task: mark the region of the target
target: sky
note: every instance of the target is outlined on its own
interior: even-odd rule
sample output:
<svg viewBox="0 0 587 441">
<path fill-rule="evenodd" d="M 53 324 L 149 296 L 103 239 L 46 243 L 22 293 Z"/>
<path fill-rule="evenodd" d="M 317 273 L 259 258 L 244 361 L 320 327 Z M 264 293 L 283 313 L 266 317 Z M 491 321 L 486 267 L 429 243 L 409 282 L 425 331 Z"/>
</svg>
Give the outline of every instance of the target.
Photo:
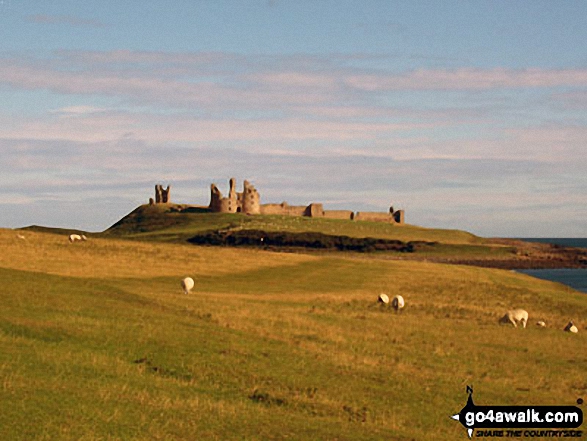
<svg viewBox="0 0 587 441">
<path fill-rule="evenodd" d="M 407 223 L 425 227 L 461 229 L 486 237 L 587 237 L 587 2 L 570 0 L 560 2 L 533 0 L 454 1 L 206 0 L 174 1 L 0 0 L 0 228 L 16 228 L 34 224 L 101 232 L 154 195 L 154 184 L 170 185 L 172 202 L 208 205 L 211 182 L 227 193 L 229 177 L 236 177 L 239 191 L 245 178 L 259 190 L 262 203 L 324 204 L 325 209 L 372 211 L 405 210 Z"/>
</svg>

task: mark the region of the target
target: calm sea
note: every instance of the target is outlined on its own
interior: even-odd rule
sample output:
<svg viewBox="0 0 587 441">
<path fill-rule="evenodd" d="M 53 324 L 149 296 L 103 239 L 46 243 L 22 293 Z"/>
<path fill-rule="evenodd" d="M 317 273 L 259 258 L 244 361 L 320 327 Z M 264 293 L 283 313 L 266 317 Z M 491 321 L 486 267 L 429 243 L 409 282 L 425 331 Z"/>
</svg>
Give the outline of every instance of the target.
<svg viewBox="0 0 587 441">
<path fill-rule="evenodd" d="M 539 278 L 557 282 L 565 284 L 577 290 L 587 293 L 587 269 L 541 269 L 539 270 L 518 270 L 519 272 Z M 550 243 L 564 246 L 568 246 L 582 248 L 587 248 L 587 238 L 521 238 L 520 240 L 532 242 Z"/>
</svg>

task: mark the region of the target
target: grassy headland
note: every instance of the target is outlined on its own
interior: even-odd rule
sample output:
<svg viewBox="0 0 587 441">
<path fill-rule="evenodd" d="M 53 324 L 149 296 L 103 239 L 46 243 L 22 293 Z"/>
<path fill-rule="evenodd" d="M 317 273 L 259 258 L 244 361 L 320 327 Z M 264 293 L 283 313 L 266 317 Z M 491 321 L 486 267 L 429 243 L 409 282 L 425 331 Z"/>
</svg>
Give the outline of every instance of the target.
<svg viewBox="0 0 587 441">
<path fill-rule="evenodd" d="M 64 235 L 25 231 L 21 240 L 13 230 L 0 230 L 0 368 L 1 390 L 0 438 L 15 440 L 189 440 L 196 439 L 241 440 L 291 439 L 326 440 L 465 440 L 464 427 L 449 418 L 466 404 L 465 386 L 473 384 L 477 404 L 574 405 L 578 398 L 587 396 L 585 340 L 587 296 L 563 286 L 504 270 L 391 258 L 392 253 L 276 253 L 262 249 L 194 246 L 182 241 L 201 230 L 244 228 L 331 232 L 339 235 L 439 242 L 443 247 L 507 247 L 465 233 L 365 223 L 312 222 L 284 219 L 191 213 L 176 224 L 161 216 L 158 228 L 147 218 L 91 237 L 87 242 L 69 243 Z M 498 318 L 510 307 L 524 307 L 531 315 L 527 330 L 497 325 Z M 406 309 L 399 315 L 375 302 L 380 291 L 406 297 Z M 178 281 L 188 274 L 196 280 L 196 288 L 189 297 L 183 294 Z M 573 336 L 560 330 L 572 318 L 581 331 Z M 536 320 L 545 320 L 548 328 L 534 327 Z"/>
<path fill-rule="evenodd" d="M 247 231 L 299 235 L 315 233 L 330 237 L 332 241 L 344 242 L 345 238 L 400 241 L 414 249 L 412 253 L 378 253 L 380 258 L 392 258 L 462 264 L 508 269 L 517 268 L 587 268 L 587 251 L 540 243 L 532 243 L 508 239 L 486 239 L 461 230 L 425 228 L 407 224 L 397 225 L 378 222 L 354 222 L 343 220 L 282 216 L 249 216 L 237 214 L 222 214 L 208 213 L 199 207 L 171 204 L 141 205 L 99 236 L 106 237 L 120 237 L 140 240 L 184 243 L 195 236 L 209 232 L 225 234 L 237 233 L 242 236 Z M 258 243 L 258 247 L 267 248 L 267 244 Z"/>
</svg>

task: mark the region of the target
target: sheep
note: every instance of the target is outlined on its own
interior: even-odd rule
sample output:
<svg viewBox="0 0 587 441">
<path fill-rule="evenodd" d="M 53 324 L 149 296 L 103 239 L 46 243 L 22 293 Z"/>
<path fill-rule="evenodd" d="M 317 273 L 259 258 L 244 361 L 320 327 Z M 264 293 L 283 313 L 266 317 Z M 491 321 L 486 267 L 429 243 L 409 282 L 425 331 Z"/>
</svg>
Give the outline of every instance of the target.
<svg viewBox="0 0 587 441">
<path fill-rule="evenodd" d="M 539 321 L 535 324 L 539 327 L 546 327 L 546 323 L 545 322 L 541 320 L 542 321 Z"/>
<path fill-rule="evenodd" d="M 570 322 L 565 326 L 564 331 L 574 333 L 578 333 L 578 328 L 574 325 L 572 321 L 568 321 Z"/>
<path fill-rule="evenodd" d="M 194 280 L 190 277 L 186 277 L 181 281 L 181 285 L 186 295 L 190 293 L 194 286 Z"/>
<path fill-rule="evenodd" d="M 74 234 L 70 234 L 69 237 L 69 242 L 72 243 L 78 241 L 86 241 L 87 239 L 88 238 L 84 235 Z"/>
<path fill-rule="evenodd" d="M 18 239 L 25 240 L 26 238 L 25 236 L 18 233 L 17 236 Z"/>
<path fill-rule="evenodd" d="M 381 293 L 378 298 L 378 302 L 383 304 L 385 305 L 389 304 L 389 298 L 386 294 L 382 293 Z"/>
<path fill-rule="evenodd" d="M 397 312 L 404 308 L 405 304 L 404 298 L 400 295 L 397 295 L 393 297 L 392 302 L 392 306 L 395 310 Z"/>
<path fill-rule="evenodd" d="M 498 322 L 506 324 L 511 324 L 515 327 L 517 327 L 518 323 L 522 323 L 523 328 L 525 328 L 528 320 L 528 312 L 523 309 L 513 309 L 515 310 L 510 310 L 506 312 L 506 313 Z"/>
</svg>

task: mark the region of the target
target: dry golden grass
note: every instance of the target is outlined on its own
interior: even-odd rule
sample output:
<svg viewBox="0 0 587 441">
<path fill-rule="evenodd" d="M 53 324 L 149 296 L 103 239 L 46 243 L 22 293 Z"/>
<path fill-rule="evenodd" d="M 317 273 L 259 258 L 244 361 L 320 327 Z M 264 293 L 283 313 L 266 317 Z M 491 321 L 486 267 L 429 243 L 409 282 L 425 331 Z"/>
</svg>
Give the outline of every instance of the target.
<svg viewBox="0 0 587 441">
<path fill-rule="evenodd" d="M 110 278 L 139 277 L 153 277 L 158 274 L 166 276 L 190 274 L 197 276 L 214 273 L 225 274 L 235 271 L 249 271 L 258 268 L 295 264 L 299 262 L 312 260 L 314 257 L 297 254 L 287 254 L 278 259 L 269 254 L 258 251 L 250 251 L 252 258 L 240 259 L 240 251 L 235 249 L 218 249 L 180 244 L 169 244 L 161 245 L 157 243 L 109 239 L 92 238 L 86 242 L 69 243 L 67 236 L 52 234 L 31 232 L 17 233 L 12 230 L 0 229 L 0 247 L 7 251 L 0 254 L 0 267 L 76 277 L 106 277 Z M 26 239 L 18 239 L 17 234 L 23 235 Z"/>
<path fill-rule="evenodd" d="M 586 367 L 587 297 L 560 285 L 503 270 L 336 255 L 307 255 L 90 238 L 87 242 L 70 244 L 64 236 L 26 232 L 24 241 L 11 230 L 0 230 L 0 369 L 0 436 L 4 439 L 186 440 L 195 439 L 345 439 L 352 440 L 465 439 L 464 429 L 448 417 L 465 405 L 465 385 L 474 384 L 477 404 L 574 404 L 577 398 L 587 396 Z M 510 307 L 525 307 L 531 314 L 527 330 L 497 325 L 498 318 Z M 406 309 L 399 315 L 375 302 L 379 293 L 401 293 L 406 299 Z M 186 274 L 197 280 L 193 295 L 185 296 L 178 282 Z M 579 335 L 564 333 L 562 328 L 571 317 L 580 327 Z M 533 326 L 538 319 L 547 321 L 547 329 Z"/>
</svg>

